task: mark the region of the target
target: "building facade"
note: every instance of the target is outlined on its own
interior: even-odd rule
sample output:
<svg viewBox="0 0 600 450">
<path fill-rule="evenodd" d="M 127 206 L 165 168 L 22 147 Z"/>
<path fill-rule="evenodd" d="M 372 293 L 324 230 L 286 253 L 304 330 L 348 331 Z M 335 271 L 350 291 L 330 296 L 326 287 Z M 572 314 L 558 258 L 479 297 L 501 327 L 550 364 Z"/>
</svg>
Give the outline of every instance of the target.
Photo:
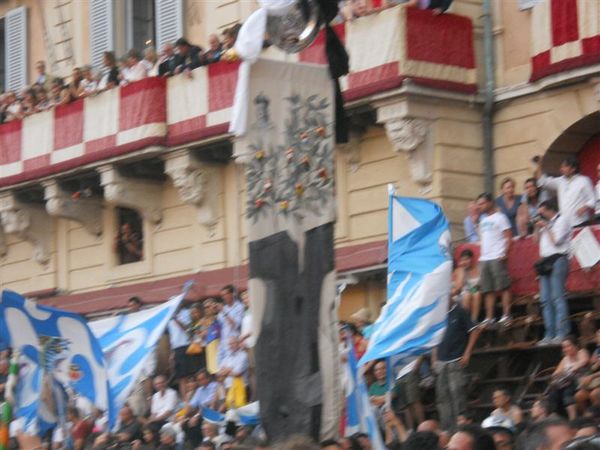
<svg viewBox="0 0 600 450">
<path fill-rule="evenodd" d="M 535 154 L 546 155 L 547 170 L 554 171 L 565 153 L 580 154 L 584 172 L 594 175 L 600 156 L 600 138 L 596 74 L 600 67 L 600 0 L 491 1 L 494 51 L 493 145 L 491 163 L 486 164 L 483 126 L 485 73 L 483 5 L 481 0 L 455 0 L 449 13 L 439 17 L 400 5 L 335 26 L 350 52 L 351 72 L 341 83 L 351 123 L 351 141 L 337 149 L 335 178 L 337 188 L 336 261 L 339 277 L 348 283 L 339 312 L 342 318 L 365 306 L 375 315 L 384 299 L 387 226 L 387 184 L 394 183 L 400 195 L 427 197 L 441 204 L 452 225 L 453 239 L 460 241 L 467 203 L 484 190 L 486 177 L 497 185 L 506 175 L 515 178 L 519 187 L 530 174 L 530 160 Z M 0 285 L 52 304 L 88 314 L 122 308 L 131 294 L 156 303 L 177 292 L 186 279 L 197 281 L 191 299 L 215 294 L 223 284 L 245 285 L 248 253 L 245 226 L 245 182 L 242 168 L 232 159 L 234 139 L 226 132 L 239 64 L 220 62 L 194 70 L 193 77 L 149 78 L 0 126 Z M 51 74 L 66 76 L 74 66 L 91 63 L 98 66 L 105 49 L 122 54 L 130 47 L 142 48 L 149 42 L 159 45 L 181 36 L 204 46 L 209 35 L 244 20 L 256 6 L 248 1 L 148 0 L 15 0 L 0 2 L 5 54 L 3 72 L 6 89 L 18 90 L 35 79 L 35 62 L 44 59 Z M 138 238 L 139 258 L 124 264 L 114 240 L 126 221 Z M 300 55 L 286 56 L 275 49 L 266 50 L 265 57 L 313 63 L 324 62 L 322 37 Z"/>
</svg>

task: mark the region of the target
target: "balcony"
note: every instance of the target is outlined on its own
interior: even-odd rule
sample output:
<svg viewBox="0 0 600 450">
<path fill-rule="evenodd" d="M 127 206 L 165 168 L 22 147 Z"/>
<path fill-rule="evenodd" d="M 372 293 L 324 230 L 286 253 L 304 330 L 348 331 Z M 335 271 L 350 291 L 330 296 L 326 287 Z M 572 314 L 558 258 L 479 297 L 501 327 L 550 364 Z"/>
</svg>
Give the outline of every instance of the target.
<svg viewBox="0 0 600 450">
<path fill-rule="evenodd" d="M 532 9 L 531 26 L 532 47 L 531 60 L 531 81 L 535 81 L 554 74 L 600 63 L 600 5 L 597 1 L 581 0 L 554 0 L 540 2 Z"/>
<path fill-rule="evenodd" d="M 0 188 L 56 175 L 79 168 L 98 165 L 104 161 L 150 148 L 159 152 L 163 149 L 191 144 L 207 139 L 226 136 L 239 63 L 222 62 L 194 70 L 192 79 L 182 76 L 166 79 L 150 78 L 13 122 L 0 126 Z M 338 25 L 337 31 L 346 44 L 351 57 L 351 73 L 342 80 L 343 94 L 347 101 L 364 100 L 371 96 L 400 88 L 405 80 L 439 89 L 470 93 L 476 92 L 472 25 L 470 19 L 453 15 L 433 16 L 430 12 L 398 6 L 354 21 Z M 311 63 L 324 63 L 324 38 L 321 34 L 312 46 L 300 54 L 291 56 L 292 60 Z"/>
</svg>

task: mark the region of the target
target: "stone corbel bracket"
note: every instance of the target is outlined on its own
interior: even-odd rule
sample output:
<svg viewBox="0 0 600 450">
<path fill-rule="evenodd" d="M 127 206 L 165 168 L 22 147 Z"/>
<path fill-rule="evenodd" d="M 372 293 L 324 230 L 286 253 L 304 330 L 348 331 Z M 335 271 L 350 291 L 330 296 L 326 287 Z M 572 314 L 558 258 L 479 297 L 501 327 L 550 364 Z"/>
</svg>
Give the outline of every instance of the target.
<svg viewBox="0 0 600 450">
<path fill-rule="evenodd" d="M 42 183 L 44 190 L 44 197 L 46 201 L 46 210 L 51 216 L 60 217 L 73 220 L 79 223 L 91 234 L 99 237 L 102 233 L 102 204 L 100 199 L 94 198 L 85 198 L 73 199 L 71 195 L 62 189 L 57 180 L 51 180 Z"/>
<path fill-rule="evenodd" d="M 123 176 L 119 171 L 117 165 L 106 165 L 97 169 L 100 175 L 100 183 L 104 190 L 104 198 L 107 203 L 117 206 L 126 207 L 138 211 L 143 218 L 156 225 L 162 220 L 161 200 L 162 196 L 162 183 L 154 181 Z"/>
<path fill-rule="evenodd" d="M 412 180 L 421 186 L 423 192 L 429 192 L 433 176 L 432 170 L 433 162 L 433 142 L 428 121 L 423 119 L 408 117 L 402 114 L 397 105 L 382 106 L 378 110 L 378 122 L 384 124 L 387 135 L 395 151 L 399 153 L 405 153 L 409 160 Z"/>
<path fill-rule="evenodd" d="M 214 233 L 214 228 L 218 222 L 218 208 L 220 172 L 219 166 L 197 160 L 190 149 L 183 149 L 165 156 L 165 171 L 172 180 L 183 202 L 196 208 L 198 222 L 208 228 L 210 233 Z"/>
<path fill-rule="evenodd" d="M 48 220 L 48 215 L 45 209 L 42 205 L 23 203 L 17 200 L 13 193 L 5 193 L 0 196 L 0 216 L 4 232 L 8 234 L 15 234 L 20 238 L 31 243 L 34 249 L 33 259 L 43 265 L 47 265 L 50 260 L 50 250 L 52 241 L 54 236 L 52 222 Z"/>
</svg>

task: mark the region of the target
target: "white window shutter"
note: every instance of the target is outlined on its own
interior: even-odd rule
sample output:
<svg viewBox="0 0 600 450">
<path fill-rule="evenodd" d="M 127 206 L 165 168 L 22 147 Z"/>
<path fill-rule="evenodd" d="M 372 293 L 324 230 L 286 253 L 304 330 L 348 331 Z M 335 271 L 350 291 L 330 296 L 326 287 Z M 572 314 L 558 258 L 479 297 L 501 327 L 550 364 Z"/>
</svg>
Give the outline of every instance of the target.
<svg viewBox="0 0 600 450">
<path fill-rule="evenodd" d="M 6 77 L 5 86 L 6 90 L 20 91 L 27 83 L 27 50 L 28 46 L 27 35 L 27 12 L 26 7 L 21 7 L 8 11 L 5 16 L 5 57 Z"/>
<path fill-rule="evenodd" d="M 522 10 L 530 9 L 534 7 L 536 5 L 546 0 L 519 0 L 519 9 Z"/>
<path fill-rule="evenodd" d="M 90 0 L 89 6 L 90 22 L 91 63 L 94 67 L 98 68 L 102 66 L 104 51 L 114 51 L 114 0 Z"/>
<path fill-rule="evenodd" d="M 163 44 L 169 42 L 173 43 L 179 38 L 183 36 L 183 9 L 182 0 L 155 0 L 156 28 L 156 41 L 158 49 Z"/>
</svg>

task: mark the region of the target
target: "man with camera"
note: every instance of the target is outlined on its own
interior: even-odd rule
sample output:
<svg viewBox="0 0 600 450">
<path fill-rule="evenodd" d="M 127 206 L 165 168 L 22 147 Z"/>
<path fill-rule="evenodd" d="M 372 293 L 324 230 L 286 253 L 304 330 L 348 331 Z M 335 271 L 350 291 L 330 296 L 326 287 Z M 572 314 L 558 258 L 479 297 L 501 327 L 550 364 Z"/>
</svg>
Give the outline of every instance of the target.
<svg viewBox="0 0 600 450">
<path fill-rule="evenodd" d="M 537 345 L 560 344 L 565 337 L 569 334 L 570 326 L 568 319 L 568 309 L 565 296 L 565 285 L 569 269 L 568 251 L 571 232 L 571 225 L 569 219 L 558 212 L 558 206 L 554 200 L 548 200 L 541 203 L 538 209 L 539 216 L 535 220 L 536 237 L 539 241 L 540 260 L 534 265 L 539 276 L 540 294 L 545 330 L 545 336 Z"/>
</svg>

